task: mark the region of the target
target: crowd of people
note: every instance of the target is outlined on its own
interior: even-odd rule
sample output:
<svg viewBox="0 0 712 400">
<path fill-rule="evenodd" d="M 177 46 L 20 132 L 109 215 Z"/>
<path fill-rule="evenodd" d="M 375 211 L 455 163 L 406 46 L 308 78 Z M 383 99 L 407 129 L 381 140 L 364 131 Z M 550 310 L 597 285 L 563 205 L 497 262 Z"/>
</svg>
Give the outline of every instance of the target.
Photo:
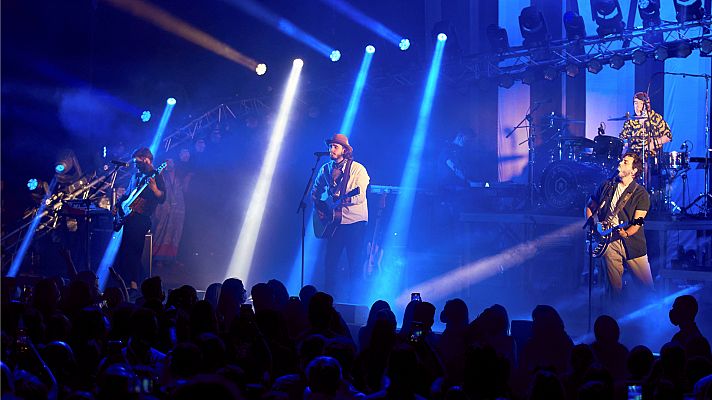
<svg viewBox="0 0 712 400">
<path fill-rule="evenodd" d="M 395 315 L 387 301 L 377 300 L 372 306 L 365 326 L 350 329 L 334 307 L 332 296 L 309 285 L 302 288 L 298 296 L 292 296 L 278 279 L 256 284 L 247 291 L 240 279 L 232 278 L 210 285 L 203 294 L 188 284 L 166 292 L 158 275 L 144 280 L 138 290 L 129 289 L 113 269 L 105 291 L 100 292 L 96 275 L 88 270 L 76 273 L 68 262 L 69 280 L 56 276 L 30 282 L 8 277 L 2 280 L 2 399 L 55 399 L 361 399 L 625 399 L 637 390 L 648 399 L 683 399 L 686 394 L 708 399 L 712 392 L 712 357 L 709 343 L 695 324 L 698 305 L 693 295 L 677 297 L 668 316 L 680 330 L 656 354 L 644 345 L 629 349 L 619 342 L 620 329 L 615 319 L 602 314 L 594 323 L 594 343 L 573 343 L 557 310 L 542 304 L 533 308 L 529 334 L 511 334 L 507 310 L 497 303 L 483 310 L 471 321 L 467 304 L 461 299 L 450 299 L 438 315 L 446 327 L 441 334 L 431 331 L 438 311 L 427 301 L 412 300 L 405 309 L 400 330 Z"/>
</svg>

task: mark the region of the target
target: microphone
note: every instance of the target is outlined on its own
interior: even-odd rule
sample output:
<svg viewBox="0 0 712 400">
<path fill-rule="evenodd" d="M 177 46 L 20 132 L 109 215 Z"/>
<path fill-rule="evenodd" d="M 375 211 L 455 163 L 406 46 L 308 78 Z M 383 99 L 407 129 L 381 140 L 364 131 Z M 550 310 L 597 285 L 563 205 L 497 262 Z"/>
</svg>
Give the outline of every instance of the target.
<svg viewBox="0 0 712 400">
<path fill-rule="evenodd" d="M 605 127 L 606 127 L 604 122 L 601 122 L 597 130 L 598 135 L 601 136 L 605 135 Z"/>
<path fill-rule="evenodd" d="M 127 167 L 129 166 L 129 162 L 125 162 L 116 160 L 111 160 L 110 163 L 117 166 L 122 167 Z"/>
<path fill-rule="evenodd" d="M 330 152 L 328 151 L 318 151 L 313 153 L 315 157 L 329 156 L 330 154 Z"/>
</svg>

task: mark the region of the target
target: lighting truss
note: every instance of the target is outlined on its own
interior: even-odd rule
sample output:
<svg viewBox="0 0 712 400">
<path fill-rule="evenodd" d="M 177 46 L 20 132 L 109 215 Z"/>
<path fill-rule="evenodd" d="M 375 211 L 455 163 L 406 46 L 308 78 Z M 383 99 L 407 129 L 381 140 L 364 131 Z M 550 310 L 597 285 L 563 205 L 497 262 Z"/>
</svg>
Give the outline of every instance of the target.
<svg viewBox="0 0 712 400">
<path fill-rule="evenodd" d="M 657 26 L 637 27 L 619 34 L 602 37 L 595 35 L 580 39 L 567 39 L 551 41 L 548 45 L 534 48 L 527 48 L 523 46 L 512 47 L 497 54 L 491 53 L 469 56 L 466 64 L 469 72 L 479 79 L 491 78 L 506 74 L 517 76 L 534 68 L 543 70 L 548 67 L 556 68 L 561 72 L 565 72 L 565 66 L 570 64 L 587 65 L 593 59 L 599 60 L 606 66 L 612 56 L 622 57 L 626 60 L 631 60 L 634 51 L 639 50 L 651 54 L 659 46 L 683 41 L 688 42 L 693 49 L 702 47 L 702 43 L 708 43 L 712 36 L 709 32 L 712 20 L 708 17 L 701 20 L 681 23 L 675 22 L 666 22 Z"/>
</svg>

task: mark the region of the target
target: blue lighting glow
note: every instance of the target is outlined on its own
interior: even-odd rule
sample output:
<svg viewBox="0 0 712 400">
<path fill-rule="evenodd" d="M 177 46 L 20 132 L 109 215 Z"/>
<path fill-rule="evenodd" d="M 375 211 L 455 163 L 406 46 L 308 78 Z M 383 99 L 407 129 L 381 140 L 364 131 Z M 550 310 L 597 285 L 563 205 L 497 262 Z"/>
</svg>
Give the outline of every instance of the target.
<svg viewBox="0 0 712 400">
<path fill-rule="evenodd" d="M 421 160 L 425 147 L 432 108 L 445 46 L 445 38 L 437 41 L 428 74 L 416 125 L 400 183 L 401 190 L 396 198 L 392 216 L 386 232 L 384 247 L 384 254 L 388 254 L 388 258 L 383 260 L 381 274 L 371 287 L 368 300 L 382 299 L 391 302 L 397 294 L 399 278 L 402 268 L 400 264 L 405 258 L 402 253 L 407 243 L 412 211 L 421 165 Z"/>
<path fill-rule="evenodd" d="M 45 211 L 49 199 L 55 189 L 57 181 L 56 177 L 51 181 L 48 192 L 45 195 L 30 224 L 25 233 L 20 246 L 12 262 L 9 270 L 6 276 L 11 277 L 15 277 L 19 271 L 20 267 L 21 266 L 25 255 L 32 241 L 36 231 L 42 218 L 46 216 L 47 212 Z"/>
<path fill-rule="evenodd" d="M 37 179 L 36 178 L 32 178 L 28 180 L 27 186 L 30 191 L 35 191 L 33 190 L 37 189 L 38 185 L 39 184 Z"/>
<path fill-rule="evenodd" d="M 438 41 L 446 41 L 447 39 L 447 35 L 445 33 L 441 33 L 437 35 L 437 36 Z"/>
<path fill-rule="evenodd" d="M 141 118 L 142 122 L 146 123 L 146 122 L 150 121 L 151 117 L 152 116 L 150 111 L 146 110 L 147 111 L 143 111 L 140 118 Z"/>
<path fill-rule="evenodd" d="M 288 20 L 276 14 L 255 0 L 224 0 L 227 2 L 276 29 L 288 36 L 308 46 L 321 54 L 329 57 L 334 47 L 326 44 L 301 29 Z"/>
<path fill-rule="evenodd" d="M 374 53 L 370 53 L 366 51 L 353 87 L 349 102 L 339 131 L 345 135 L 350 136 L 358 110 L 363 91 L 373 57 Z M 307 224 L 305 233 L 304 268 L 304 283 L 307 284 L 313 283 L 313 277 L 316 266 L 323 260 L 319 260 L 321 240 L 316 239 L 314 233 L 312 224 Z M 293 264 L 288 283 L 288 289 L 292 292 L 298 292 L 301 288 L 301 248 L 298 248 Z M 309 221 L 313 219 L 313 210 L 310 210 L 307 217 Z"/>
<path fill-rule="evenodd" d="M 55 165 L 55 172 L 58 173 L 62 173 L 66 170 L 66 166 L 62 163 Z"/>
<path fill-rule="evenodd" d="M 248 284 L 251 267 L 263 217 L 265 211 L 274 174 L 286 132 L 290 113 L 295 99 L 303 64 L 302 59 L 295 59 L 289 78 L 286 85 L 280 106 L 260 170 L 242 225 L 226 276 L 227 277 L 239 277 L 247 287 Z"/>
<path fill-rule="evenodd" d="M 162 137 L 164 133 L 176 102 L 175 98 L 170 97 L 166 101 L 166 105 L 163 112 L 162 116 L 150 147 L 151 152 L 154 156 L 157 154 L 158 148 L 161 142 Z"/>
<path fill-rule="evenodd" d="M 371 45 L 368 45 L 365 50 L 367 54 L 368 53 L 375 53 L 375 47 Z"/>
<path fill-rule="evenodd" d="M 362 26 L 370 30 L 394 45 L 398 45 L 402 37 L 378 21 L 367 15 L 344 0 L 321 0 L 330 5 L 335 9 Z"/>
<path fill-rule="evenodd" d="M 339 50 L 334 50 L 330 53 L 329 58 L 330 58 L 332 62 L 337 62 L 341 58 L 341 54 Z"/>
<path fill-rule="evenodd" d="M 410 46 L 410 42 L 409 39 L 405 38 L 404 38 L 400 40 L 399 44 L 399 48 L 403 51 L 407 50 Z"/>
<path fill-rule="evenodd" d="M 109 268 L 113 266 L 119 249 L 123 234 L 123 226 L 118 232 L 114 232 L 105 250 L 97 270 L 97 275 L 99 283 L 99 287 L 101 291 L 104 291 L 109 277 Z M 130 282 L 126 283 L 130 285 Z"/>
</svg>

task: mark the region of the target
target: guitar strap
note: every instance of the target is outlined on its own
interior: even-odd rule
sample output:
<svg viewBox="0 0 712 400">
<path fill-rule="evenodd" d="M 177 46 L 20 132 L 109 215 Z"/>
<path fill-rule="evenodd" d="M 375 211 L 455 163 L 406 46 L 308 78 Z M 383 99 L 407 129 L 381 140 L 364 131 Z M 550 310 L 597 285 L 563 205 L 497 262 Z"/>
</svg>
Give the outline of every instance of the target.
<svg viewBox="0 0 712 400">
<path fill-rule="evenodd" d="M 351 167 L 353 160 L 349 159 L 346 163 L 340 184 L 339 185 L 338 192 L 340 197 L 345 195 L 347 192 L 347 188 L 348 182 L 350 178 Z"/>
<path fill-rule="evenodd" d="M 635 185 L 633 190 L 627 190 L 631 188 L 628 188 L 622 198 L 618 200 L 616 207 L 612 213 L 611 213 L 607 219 L 609 223 L 614 217 L 618 216 L 619 212 L 621 211 L 637 188 L 638 184 L 632 181 L 631 185 Z"/>
</svg>

